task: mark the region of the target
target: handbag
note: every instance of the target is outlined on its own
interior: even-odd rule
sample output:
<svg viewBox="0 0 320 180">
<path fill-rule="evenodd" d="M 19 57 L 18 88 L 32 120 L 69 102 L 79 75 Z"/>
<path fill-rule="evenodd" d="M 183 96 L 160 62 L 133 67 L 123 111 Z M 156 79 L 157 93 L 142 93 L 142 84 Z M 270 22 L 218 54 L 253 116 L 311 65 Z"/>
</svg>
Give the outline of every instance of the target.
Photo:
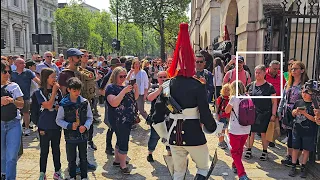
<svg viewBox="0 0 320 180">
<path fill-rule="evenodd" d="M 282 121 L 284 125 L 289 127 L 293 127 L 293 123 L 294 117 L 292 115 L 292 111 L 288 106 L 288 104 L 293 104 L 291 103 L 290 102 L 291 92 L 291 88 L 288 93 L 288 98 L 286 100 L 286 107 L 284 109 L 283 117 Z"/>
</svg>

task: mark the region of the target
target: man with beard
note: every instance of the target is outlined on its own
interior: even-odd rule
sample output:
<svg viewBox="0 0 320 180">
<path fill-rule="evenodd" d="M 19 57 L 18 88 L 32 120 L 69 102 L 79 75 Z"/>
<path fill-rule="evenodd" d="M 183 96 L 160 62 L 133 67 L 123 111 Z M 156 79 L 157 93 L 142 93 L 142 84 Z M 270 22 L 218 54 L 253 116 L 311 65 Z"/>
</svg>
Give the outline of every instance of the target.
<svg viewBox="0 0 320 180">
<path fill-rule="evenodd" d="M 173 180 L 184 180 L 187 169 L 187 157 L 189 153 L 197 167 L 197 173 L 194 180 L 205 180 L 208 175 L 209 177 L 209 150 L 208 150 L 206 138 L 203 131 L 206 131 L 212 134 L 216 129 L 216 124 L 209 108 L 205 86 L 195 76 L 195 57 L 190 42 L 188 30 L 188 24 L 184 23 L 181 24 L 173 59 L 172 64 L 168 72 L 169 76 L 174 77 L 163 84 L 163 92 L 157 100 L 155 104 L 155 111 L 152 117 L 154 123 L 152 125 L 162 139 L 170 145 L 172 155 L 173 169 Z M 166 124 L 164 121 L 167 110 L 170 110 L 169 119 L 169 125 L 170 123 L 169 133 L 166 129 Z"/>
<path fill-rule="evenodd" d="M 76 77 L 76 73 L 80 73 L 78 71 L 80 64 L 81 66 L 81 61 L 82 55 L 85 55 L 81 51 L 75 48 L 69 48 L 67 51 L 67 56 L 69 63 L 68 67 L 67 67 L 61 72 L 59 76 L 58 83 L 60 84 L 60 88 L 62 92 L 63 96 L 67 94 L 67 90 L 66 89 L 67 85 L 67 81 L 72 77 Z M 88 169 L 96 170 L 96 166 L 88 162 Z M 77 170 L 77 173 L 80 173 L 80 168 L 78 166 Z M 81 94 L 83 93 L 82 91 Z"/>
</svg>

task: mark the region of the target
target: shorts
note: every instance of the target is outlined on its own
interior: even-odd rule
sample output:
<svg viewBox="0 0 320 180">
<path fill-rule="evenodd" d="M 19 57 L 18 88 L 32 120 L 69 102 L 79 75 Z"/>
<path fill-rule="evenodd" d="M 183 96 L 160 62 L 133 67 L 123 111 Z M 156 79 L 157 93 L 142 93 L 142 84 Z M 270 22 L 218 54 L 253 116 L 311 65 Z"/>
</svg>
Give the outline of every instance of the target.
<svg viewBox="0 0 320 180">
<path fill-rule="evenodd" d="M 24 105 L 22 109 L 19 111 L 22 113 L 29 113 L 30 111 L 30 100 L 24 100 Z"/>
<path fill-rule="evenodd" d="M 218 121 L 224 123 L 223 130 L 227 129 L 229 121 L 229 119 L 227 118 L 222 118 Z"/>
<path fill-rule="evenodd" d="M 295 149 L 301 149 L 309 151 L 314 151 L 316 146 L 315 145 L 315 137 L 311 136 L 301 136 L 296 132 L 293 131 L 292 136 L 292 148 Z"/>
</svg>

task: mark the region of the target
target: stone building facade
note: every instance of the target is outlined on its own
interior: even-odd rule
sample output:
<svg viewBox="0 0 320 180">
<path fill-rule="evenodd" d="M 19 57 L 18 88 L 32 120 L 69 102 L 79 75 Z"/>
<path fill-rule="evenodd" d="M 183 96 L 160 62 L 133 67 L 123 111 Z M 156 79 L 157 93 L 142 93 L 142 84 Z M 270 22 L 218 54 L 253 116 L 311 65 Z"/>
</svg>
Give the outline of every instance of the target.
<svg viewBox="0 0 320 180">
<path fill-rule="evenodd" d="M 198 51 L 200 41 L 200 47 L 204 47 L 212 45 L 215 41 L 222 42 L 223 40 L 224 27 L 227 27 L 233 47 L 232 54 L 236 51 L 283 51 L 285 56 L 284 60 L 288 60 L 291 56 L 308 64 L 307 68 L 309 77 L 312 77 L 317 57 L 320 58 L 319 47 L 318 37 L 319 29 L 319 12 L 316 11 L 319 6 L 319 0 L 227 0 L 192 0 L 191 9 L 191 22 L 190 29 L 191 43 L 194 43 L 194 50 Z M 242 54 L 245 58 L 247 64 L 252 70 L 255 65 L 265 63 L 266 56 L 259 54 Z M 293 12 L 295 18 L 289 18 L 284 15 L 288 11 Z M 272 56 L 268 59 L 280 59 L 276 56 Z M 205 21 L 206 17 L 211 17 L 211 21 Z M 271 19 L 273 23 L 272 27 L 268 24 Z M 285 47 L 282 41 L 287 40 Z M 215 32 L 210 34 L 208 39 L 208 32 Z M 290 33 L 284 32 L 290 29 Z M 303 18 L 301 17 L 312 17 L 313 18 Z M 306 12 L 303 11 L 306 6 Z M 314 10 L 311 12 L 312 6 Z M 282 7 L 285 3 L 285 8 Z M 283 21 L 286 18 L 287 22 Z M 289 22 L 290 25 L 285 24 Z"/>
<path fill-rule="evenodd" d="M 213 41 L 218 35 L 219 37 L 220 29 L 219 30 L 220 23 L 220 3 L 210 0 L 192 0 L 191 11 L 190 37 L 191 42 L 193 47 L 195 51 L 198 51 L 200 47 L 203 48 L 209 47 L 207 48 L 211 50 Z"/>
<path fill-rule="evenodd" d="M 6 39 L 6 48 L 1 51 L 1 55 L 15 55 L 24 54 L 27 58 L 31 58 L 31 55 L 36 52 L 36 47 L 32 43 L 32 34 L 35 34 L 35 26 L 34 5 L 34 1 L 28 0 L 1 0 L 1 39 Z M 57 50 L 57 37 L 54 24 L 54 18 L 53 13 L 57 8 L 58 4 L 57 0 L 37 0 L 38 10 L 38 14 L 39 34 L 52 34 L 53 40 L 53 45 L 40 45 L 40 56 L 46 51 L 53 51 L 53 52 Z"/>
<path fill-rule="evenodd" d="M 58 0 L 37 0 L 38 25 L 38 30 L 39 34 L 51 34 L 52 36 L 52 45 L 40 45 L 39 50 L 40 50 L 39 55 L 43 55 L 44 52 L 48 51 L 52 51 L 54 55 L 58 55 L 58 49 L 57 34 L 54 22 L 54 13 L 58 7 Z M 35 34 L 35 26 L 34 5 L 34 1 L 32 0 L 33 1 L 28 1 L 28 5 L 30 10 L 29 12 L 30 32 L 30 42 L 32 39 L 32 34 Z M 36 52 L 36 46 L 32 44 L 30 49 L 32 53 Z"/>
<path fill-rule="evenodd" d="M 1 0 L 1 39 L 4 39 L 6 42 L 6 48 L 1 50 L 1 55 L 9 55 L 18 54 L 16 55 L 25 54 L 29 54 L 30 50 L 29 29 L 30 26 L 29 21 L 28 8 L 27 4 L 27 0 Z"/>
</svg>

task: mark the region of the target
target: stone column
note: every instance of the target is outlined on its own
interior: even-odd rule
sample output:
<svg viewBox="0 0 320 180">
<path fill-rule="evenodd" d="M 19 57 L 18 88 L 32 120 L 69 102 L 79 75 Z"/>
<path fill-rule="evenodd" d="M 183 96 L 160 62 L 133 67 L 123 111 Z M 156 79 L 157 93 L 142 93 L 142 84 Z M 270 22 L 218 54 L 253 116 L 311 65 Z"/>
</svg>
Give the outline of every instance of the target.
<svg viewBox="0 0 320 180">
<path fill-rule="evenodd" d="M 9 24 L 8 22 L 9 26 L 8 25 L 9 29 L 9 35 L 10 37 L 9 36 L 10 42 L 10 53 L 14 52 L 14 35 L 13 26 L 12 28 L 13 23 L 11 18 L 9 18 Z"/>
<path fill-rule="evenodd" d="M 29 29 L 29 25 L 27 22 L 26 27 L 26 39 L 27 43 L 26 41 L 27 48 L 25 49 L 27 49 L 27 53 L 30 53 L 30 45 L 31 45 L 30 41 L 30 37 L 29 32 L 30 34 Z"/>
</svg>

